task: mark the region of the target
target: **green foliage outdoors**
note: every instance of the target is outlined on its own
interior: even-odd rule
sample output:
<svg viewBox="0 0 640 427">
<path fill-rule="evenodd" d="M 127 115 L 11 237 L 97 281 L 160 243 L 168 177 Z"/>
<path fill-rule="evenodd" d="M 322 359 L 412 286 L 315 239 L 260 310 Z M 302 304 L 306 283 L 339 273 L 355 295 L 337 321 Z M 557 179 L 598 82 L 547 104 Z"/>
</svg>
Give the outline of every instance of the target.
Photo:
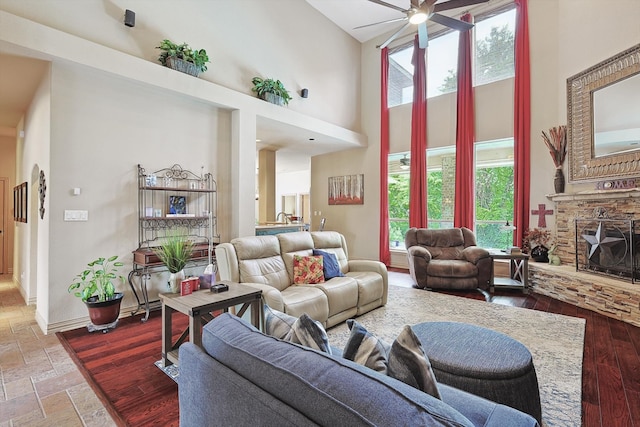
<svg viewBox="0 0 640 427">
<path fill-rule="evenodd" d="M 489 35 L 485 39 L 481 40 L 476 43 L 475 84 L 476 86 L 493 81 L 499 80 L 513 75 L 514 65 L 513 44 L 514 46 L 514 34 L 506 25 L 501 28 L 493 27 Z M 454 92 L 457 88 L 457 71 L 452 69 L 448 73 L 439 89 L 443 93 Z"/>
<path fill-rule="evenodd" d="M 117 279 L 124 283 L 124 276 L 117 276 L 118 267 L 125 265 L 121 262 L 117 261 L 118 256 L 112 256 L 107 259 L 101 257 L 87 264 L 88 268 L 74 278 L 73 282 L 68 288 L 68 292 L 79 298 L 84 302 L 93 296 L 98 296 L 98 301 L 104 301 L 112 299 L 115 293 L 115 286 L 112 281 Z"/>
<path fill-rule="evenodd" d="M 505 248 L 512 244 L 512 233 L 502 229 L 504 222 L 513 218 L 513 168 L 509 166 L 482 168 L 476 171 L 476 218 L 478 222 L 476 228 L 477 241 L 480 246 L 498 248 Z M 389 187 L 390 244 L 393 248 L 395 241 L 404 242 L 404 236 L 409 227 L 408 221 L 409 213 L 409 173 L 390 175 Z M 454 218 L 443 218 L 442 171 L 430 171 L 427 175 L 427 197 L 429 228 L 440 228 L 451 224 Z M 485 223 L 481 221 L 494 221 Z"/>
<path fill-rule="evenodd" d="M 271 93 L 279 96 L 283 98 L 286 105 L 292 98 L 280 80 L 268 79 L 263 79 L 260 77 L 255 77 L 251 80 L 254 85 L 251 91 L 255 92 L 260 98 L 263 98 L 265 93 Z"/>
<path fill-rule="evenodd" d="M 206 50 L 202 49 L 199 50 L 195 49 L 191 49 L 187 43 L 183 43 L 179 45 L 167 39 L 165 39 L 155 48 L 163 50 L 159 56 L 158 61 L 164 66 L 168 65 L 166 63 L 168 57 L 175 57 L 193 63 L 200 72 L 203 72 L 207 70 L 206 63 L 210 62 Z"/>
</svg>

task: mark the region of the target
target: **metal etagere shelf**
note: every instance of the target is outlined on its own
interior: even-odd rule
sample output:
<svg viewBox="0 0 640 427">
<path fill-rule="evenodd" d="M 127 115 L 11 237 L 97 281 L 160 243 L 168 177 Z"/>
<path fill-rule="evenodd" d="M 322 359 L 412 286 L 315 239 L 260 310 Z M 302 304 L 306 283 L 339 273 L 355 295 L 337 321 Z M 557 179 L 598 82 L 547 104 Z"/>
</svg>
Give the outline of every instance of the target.
<svg viewBox="0 0 640 427">
<path fill-rule="evenodd" d="M 213 251 L 220 239 L 217 229 L 217 184 L 211 174 L 203 171 L 199 174 L 183 169 L 178 163 L 172 166 L 148 173 L 142 166 L 138 164 L 138 247 L 133 253 L 133 268 L 129 275 L 129 284 L 139 305 L 133 314 L 144 308 L 146 314 L 142 321 L 147 321 L 151 309 L 159 305 L 159 301 L 149 301 L 147 286 L 151 274 L 166 271 L 166 267 L 155 255 L 153 248 L 161 245 L 166 238 L 174 233 L 186 235 L 194 244 L 194 250 L 188 266 L 195 266 L 215 263 Z M 133 281 L 133 277 L 138 277 L 140 296 Z"/>
</svg>

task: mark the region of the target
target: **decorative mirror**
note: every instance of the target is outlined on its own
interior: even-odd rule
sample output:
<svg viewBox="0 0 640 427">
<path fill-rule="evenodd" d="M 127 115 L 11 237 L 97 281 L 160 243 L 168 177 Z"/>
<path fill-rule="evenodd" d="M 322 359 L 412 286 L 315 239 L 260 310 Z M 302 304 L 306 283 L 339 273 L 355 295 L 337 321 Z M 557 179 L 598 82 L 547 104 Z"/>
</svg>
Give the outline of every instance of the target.
<svg viewBox="0 0 640 427">
<path fill-rule="evenodd" d="M 567 79 L 569 182 L 593 181 L 609 178 L 627 178 L 640 176 L 640 102 L 640 43 L 578 74 Z"/>
</svg>

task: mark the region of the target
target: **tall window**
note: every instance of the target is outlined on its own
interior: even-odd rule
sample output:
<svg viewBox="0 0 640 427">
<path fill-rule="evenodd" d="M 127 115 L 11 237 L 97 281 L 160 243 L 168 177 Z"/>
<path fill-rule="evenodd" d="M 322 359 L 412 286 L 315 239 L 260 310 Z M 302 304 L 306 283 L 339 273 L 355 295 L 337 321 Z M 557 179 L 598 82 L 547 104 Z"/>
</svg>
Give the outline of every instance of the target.
<svg viewBox="0 0 640 427">
<path fill-rule="evenodd" d="M 489 83 L 514 76 L 514 57 L 515 7 L 510 9 L 489 15 L 476 17 L 473 31 L 475 43 L 474 70 L 475 86 Z M 433 36 L 429 41 L 427 56 L 427 98 L 455 91 L 457 83 L 458 31 L 449 31 Z M 390 66 L 389 74 L 388 105 L 391 107 L 412 102 L 413 80 L 413 67 L 411 63 L 413 52 L 413 42 L 391 49 L 389 58 Z"/>
<path fill-rule="evenodd" d="M 513 139 L 508 139 L 479 143 L 475 143 L 476 209 L 475 230 L 478 243 L 482 247 L 507 248 L 512 240 L 512 229 L 506 226 L 507 220 L 511 225 L 513 221 Z M 455 146 L 427 150 L 428 227 L 432 229 L 452 227 L 455 190 Z M 404 236 L 409 227 L 409 152 L 390 154 L 389 159 L 389 177 L 390 249 L 404 249 Z"/>
</svg>

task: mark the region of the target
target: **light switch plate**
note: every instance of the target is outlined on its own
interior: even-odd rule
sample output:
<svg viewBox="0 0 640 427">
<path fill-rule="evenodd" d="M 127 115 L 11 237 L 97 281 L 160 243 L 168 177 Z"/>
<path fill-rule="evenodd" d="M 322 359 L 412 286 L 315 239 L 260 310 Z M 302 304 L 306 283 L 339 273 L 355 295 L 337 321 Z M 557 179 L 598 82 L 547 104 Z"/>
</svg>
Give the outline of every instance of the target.
<svg viewBox="0 0 640 427">
<path fill-rule="evenodd" d="M 64 221 L 88 221 L 88 211 L 84 210 L 65 210 L 64 213 Z"/>
</svg>

